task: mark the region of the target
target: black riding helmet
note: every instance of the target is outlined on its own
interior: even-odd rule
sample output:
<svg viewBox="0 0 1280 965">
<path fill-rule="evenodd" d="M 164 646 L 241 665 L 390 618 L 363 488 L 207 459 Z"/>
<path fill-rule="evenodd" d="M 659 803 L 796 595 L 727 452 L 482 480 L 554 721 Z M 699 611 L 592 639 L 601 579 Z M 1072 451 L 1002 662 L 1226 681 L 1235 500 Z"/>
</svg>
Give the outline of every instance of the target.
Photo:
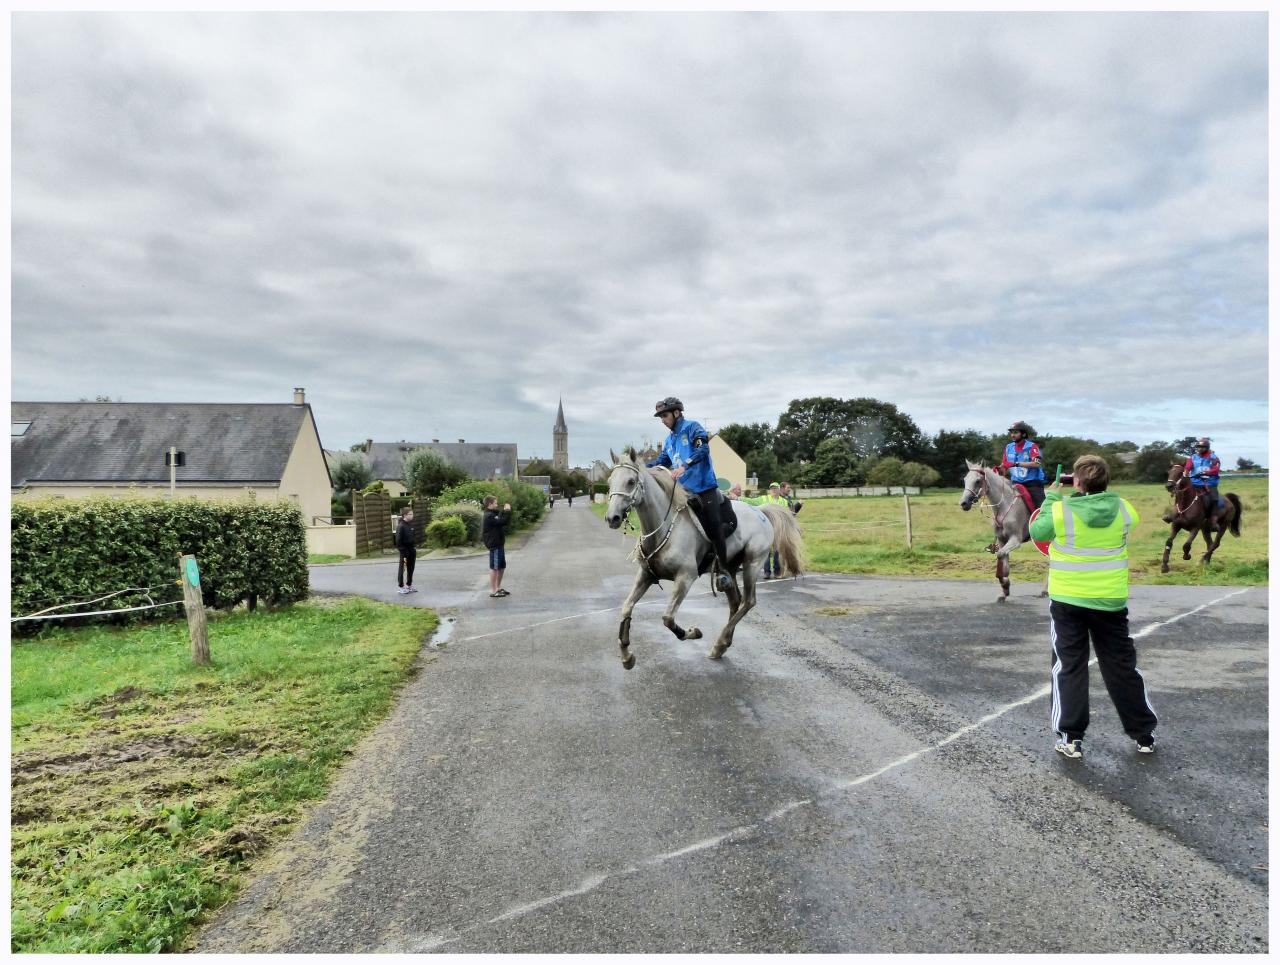
<svg viewBox="0 0 1280 965">
<path fill-rule="evenodd" d="M 667 397 L 655 404 L 655 409 L 654 416 L 659 417 L 666 412 L 673 412 L 677 410 L 683 411 L 684 407 L 682 402 L 677 397 Z"/>
<path fill-rule="evenodd" d="M 1029 437 L 1032 433 L 1032 428 L 1025 422 L 1020 420 L 1015 422 L 1009 427 L 1008 432 L 1020 432 Z"/>
</svg>

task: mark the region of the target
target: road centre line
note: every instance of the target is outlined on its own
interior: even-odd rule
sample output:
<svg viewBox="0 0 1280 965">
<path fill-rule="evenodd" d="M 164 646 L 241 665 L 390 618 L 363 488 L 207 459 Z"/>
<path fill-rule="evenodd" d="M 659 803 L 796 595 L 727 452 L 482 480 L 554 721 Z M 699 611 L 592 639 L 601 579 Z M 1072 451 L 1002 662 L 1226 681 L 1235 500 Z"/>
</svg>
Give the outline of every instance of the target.
<svg viewBox="0 0 1280 965">
<path fill-rule="evenodd" d="M 570 889 L 527 903 L 515 906 L 487 920 L 459 929 L 452 928 L 424 937 L 412 948 L 395 950 L 424 951 L 452 943 L 475 929 L 513 919 L 569 898 L 587 894 L 612 879 L 635 873 L 642 867 L 652 867 L 732 841 L 748 838 L 764 826 L 799 808 L 812 805 L 815 799 L 809 798 L 789 802 L 777 808 L 753 824 L 740 826 L 728 831 L 646 859 L 620 870 L 589 876 Z M 870 773 L 834 784 L 834 790 L 846 790 L 868 782 L 890 771 L 944 747 L 976 729 L 1001 717 L 1013 710 L 1051 694 L 1051 685 L 1045 685 L 1030 695 L 1008 704 L 932 744 L 897 759 Z M 1251 587 L 1245 587 L 1164 620 L 1154 622 L 1131 634 L 1135 640 L 1248 591 Z"/>
</svg>

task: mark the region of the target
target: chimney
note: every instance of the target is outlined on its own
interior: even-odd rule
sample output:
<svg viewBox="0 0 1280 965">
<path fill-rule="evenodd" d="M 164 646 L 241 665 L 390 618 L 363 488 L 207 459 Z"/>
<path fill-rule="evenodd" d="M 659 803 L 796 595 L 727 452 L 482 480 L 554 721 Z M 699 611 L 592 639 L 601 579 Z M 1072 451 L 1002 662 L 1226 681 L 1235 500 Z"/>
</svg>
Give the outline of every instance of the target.
<svg viewBox="0 0 1280 965">
<path fill-rule="evenodd" d="M 367 439 L 364 446 L 364 450 L 366 454 L 370 452 L 373 441 L 372 439 Z"/>
<path fill-rule="evenodd" d="M 465 439 L 461 438 L 459 438 L 458 441 L 460 443 L 465 443 Z"/>
<path fill-rule="evenodd" d="M 293 392 L 293 404 L 297 405 L 301 405 L 305 404 L 305 388 L 301 387 L 294 387 Z"/>
<path fill-rule="evenodd" d="M 440 439 L 436 438 L 431 439 L 432 443 L 438 444 Z"/>
</svg>

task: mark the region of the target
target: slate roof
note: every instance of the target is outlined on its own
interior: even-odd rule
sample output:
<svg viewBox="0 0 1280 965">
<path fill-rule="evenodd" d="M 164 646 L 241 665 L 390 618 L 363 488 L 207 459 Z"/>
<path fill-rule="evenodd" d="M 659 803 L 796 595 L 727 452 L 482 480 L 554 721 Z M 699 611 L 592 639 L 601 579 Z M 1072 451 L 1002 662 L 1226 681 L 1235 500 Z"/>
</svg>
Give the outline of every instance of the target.
<svg viewBox="0 0 1280 965">
<path fill-rule="evenodd" d="M 466 471 L 472 479 L 487 479 L 493 477 L 496 469 L 501 469 L 501 478 L 514 478 L 517 474 L 517 443 L 466 443 L 412 442 L 380 443 L 374 442 L 364 457 L 371 467 L 374 479 L 387 480 L 401 480 L 404 458 L 410 452 L 419 448 L 428 448 L 436 451 L 450 462 Z"/>
<path fill-rule="evenodd" d="M 262 484 L 280 481 L 310 405 L 276 404 L 11 402 L 11 422 L 30 422 L 24 435 L 11 437 L 11 488 L 37 483 L 168 484 L 170 474 L 164 458 L 171 445 L 186 453 L 186 464 L 177 471 L 181 483 Z"/>
</svg>

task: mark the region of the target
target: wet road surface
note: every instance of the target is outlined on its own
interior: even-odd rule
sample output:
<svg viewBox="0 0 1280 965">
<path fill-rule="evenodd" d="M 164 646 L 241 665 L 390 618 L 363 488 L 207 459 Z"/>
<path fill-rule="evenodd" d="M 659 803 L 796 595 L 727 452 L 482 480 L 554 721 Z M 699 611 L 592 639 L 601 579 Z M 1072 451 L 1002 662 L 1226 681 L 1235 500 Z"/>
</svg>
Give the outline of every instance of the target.
<svg viewBox="0 0 1280 965">
<path fill-rule="evenodd" d="M 587 507 L 558 505 L 527 543 L 508 547 L 508 599 L 489 599 L 485 557 L 420 561 L 417 595 L 395 595 L 395 561 L 312 568 L 313 588 L 436 608 L 448 624 L 449 641 L 431 645 L 391 717 L 368 738 L 305 826 L 261 863 L 249 888 L 197 940 L 202 952 L 1089 952 L 1265 951 L 1267 947 L 1267 591 L 1226 587 L 1136 588 L 1130 620 L 1161 727 L 1159 753 L 1139 758 L 1125 737 L 1094 668 L 1091 724 L 1083 763 L 1055 755 L 1049 730 L 1047 607 L 1034 584 L 1015 584 L 1013 600 L 998 606 L 994 584 L 825 576 L 767 583 L 723 661 L 708 660 L 711 639 L 680 643 L 660 623 L 663 593 L 652 589 L 632 620 L 636 669 L 622 671 L 615 646 L 619 609 L 635 571 L 625 558 L 634 542 L 606 528 Z M 681 623 L 717 633 L 727 614 L 705 577 L 681 608 Z"/>
</svg>

